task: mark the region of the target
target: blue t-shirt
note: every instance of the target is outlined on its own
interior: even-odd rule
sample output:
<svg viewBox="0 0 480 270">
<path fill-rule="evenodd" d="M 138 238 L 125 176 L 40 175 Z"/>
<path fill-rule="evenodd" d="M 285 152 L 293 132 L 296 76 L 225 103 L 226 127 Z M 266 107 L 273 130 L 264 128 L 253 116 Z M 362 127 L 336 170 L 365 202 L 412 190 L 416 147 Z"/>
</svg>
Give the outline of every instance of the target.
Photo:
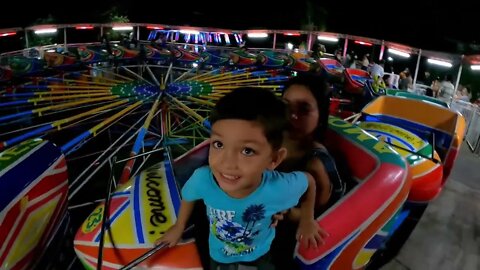
<svg viewBox="0 0 480 270">
<path fill-rule="evenodd" d="M 216 261 L 222 263 L 247 262 L 253 261 L 267 253 L 275 235 L 275 229 L 270 227 L 272 221 L 271 217 L 276 213 L 293 207 L 298 204 L 300 198 L 307 189 L 308 181 L 305 174 L 301 172 L 284 173 L 275 171 L 264 171 L 262 178 L 262 182 L 257 189 L 245 198 L 238 199 L 230 197 L 218 186 L 209 167 L 205 166 L 197 169 L 186 183 L 182 190 L 183 199 L 187 201 L 203 200 L 206 206 L 210 225 L 209 243 L 210 247 L 210 256 Z"/>
</svg>

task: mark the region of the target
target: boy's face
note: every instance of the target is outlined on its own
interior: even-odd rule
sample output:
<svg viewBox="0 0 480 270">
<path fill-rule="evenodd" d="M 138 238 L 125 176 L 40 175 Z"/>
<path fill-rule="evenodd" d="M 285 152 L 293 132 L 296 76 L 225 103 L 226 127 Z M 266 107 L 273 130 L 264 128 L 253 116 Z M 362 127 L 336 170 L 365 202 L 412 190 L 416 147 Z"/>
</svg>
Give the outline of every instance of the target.
<svg viewBox="0 0 480 270">
<path fill-rule="evenodd" d="M 232 197 L 242 198 L 248 195 L 256 189 L 261 182 L 263 171 L 268 169 L 272 170 L 283 160 L 286 150 L 284 149 L 273 151 L 271 146 L 267 140 L 262 127 L 259 123 L 252 121 L 233 119 L 226 119 L 215 122 L 212 127 L 209 157 L 209 163 L 216 181 L 222 190 Z"/>
</svg>

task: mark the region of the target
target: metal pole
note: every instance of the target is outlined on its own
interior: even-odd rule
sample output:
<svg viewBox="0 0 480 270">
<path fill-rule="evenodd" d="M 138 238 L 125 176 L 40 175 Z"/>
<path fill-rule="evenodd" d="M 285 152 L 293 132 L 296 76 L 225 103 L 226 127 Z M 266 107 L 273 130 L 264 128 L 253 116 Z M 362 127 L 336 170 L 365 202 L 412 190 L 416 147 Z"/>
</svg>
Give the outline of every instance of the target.
<svg viewBox="0 0 480 270">
<path fill-rule="evenodd" d="M 28 34 L 28 30 L 25 29 L 24 32 L 25 36 L 26 48 L 29 48 L 29 43 Z"/>
<path fill-rule="evenodd" d="M 418 72 L 421 56 L 422 51 L 420 48 L 419 51 L 416 65 L 414 77 L 413 84 L 413 89 L 417 88 L 416 87 L 416 84 Z"/>
<path fill-rule="evenodd" d="M 345 37 L 344 47 L 343 52 L 343 59 L 347 58 L 346 57 L 348 46 L 348 37 Z"/>
<path fill-rule="evenodd" d="M 276 47 L 276 33 L 274 33 L 273 40 L 273 49 L 277 48 Z"/>
<path fill-rule="evenodd" d="M 380 62 L 383 58 L 385 46 L 384 44 L 384 40 L 382 40 L 381 48 L 380 51 L 379 60 Z"/>
<path fill-rule="evenodd" d="M 137 29 L 136 38 L 138 42 L 140 39 L 140 26 L 137 26 Z"/>
<path fill-rule="evenodd" d="M 464 55 L 461 55 L 460 65 L 459 68 L 456 80 L 455 87 L 455 91 L 459 90 L 458 89 L 458 87 L 460 80 L 463 67 L 462 62 L 463 64 L 463 61 Z"/>
<path fill-rule="evenodd" d="M 312 36 L 312 34 L 311 31 L 308 35 L 307 46 L 307 52 L 311 50 Z"/>
<path fill-rule="evenodd" d="M 162 243 L 156 246 L 155 246 L 151 249 L 136 259 L 132 261 L 120 269 L 121 270 L 126 270 L 133 269 L 134 267 L 147 259 L 157 252 L 163 249 L 168 247 L 166 243 Z M 182 237 L 193 229 L 194 225 L 191 225 L 185 229 L 183 233 Z"/>
<path fill-rule="evenodd" d="M 103 39 L 103 26 L 101 26 L 100 29 L 100 35 Z"/>
<path fill-rule="evenodd" d="M 67 48 L 67 29 L 65 26 L 64 31 L 64 52 L 66 53 L 68 49 Z"/>
<path fill-rule="evenodd" d="M 115 181 L 114 172 L 114 167 L 116 156 L 114 156 L 113 159 L 113 163 L 111 168 L 110 169 L 110 174 L 109 181 L 107 184 L 107 194 L 105 198 L 105 201 L 103 211 L 102 221 L 100 233 L 100 237 L 98 254 L 97 259 L 97 265 L 96 269 L 99 270 L 103 269 L 102 268 L 103 260 L 103 250 L 105 239 L 104 240 L 105 235 L 105 231 L 109 229 L 110 228 L 107 228 L 108 223 L 110 223 L 110 216 L 109 218 L 110 210 L 110 202 L 113 182 Z"/>
</svg>

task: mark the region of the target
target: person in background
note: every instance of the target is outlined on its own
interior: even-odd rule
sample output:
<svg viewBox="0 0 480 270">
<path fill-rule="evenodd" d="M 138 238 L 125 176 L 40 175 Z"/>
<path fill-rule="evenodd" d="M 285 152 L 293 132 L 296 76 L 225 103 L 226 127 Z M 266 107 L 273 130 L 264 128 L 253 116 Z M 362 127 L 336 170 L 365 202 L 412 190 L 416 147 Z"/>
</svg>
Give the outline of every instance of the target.
<svg viewBox="0 0 480 270">
<path fill-rule="evenodd" d="M 347 67 L 351 68 L 355 68 L 356 70 L 357 66 L 358 57 L 352 50 L 351 55 L 351 62 L 349 66 Z"/>
<path fill-rule="evenodd" d="M 455 88 L 452 82 L 453 80 L 452 76 L 451 74 L 447 74 L 445 77 L 445 79 L 440 83 L 440 87 L 438 95 L 438 98 L 448 103 L 451 101 L 454 96 L 455 90 Z"/>
<path fill-rule="evenodd" d="M 463 86 L 459 86 L 458 89 L 460 89 L 456 91 L 454 98 L 456 100 L 461 100 L 466 102 L 470 102 L 469 92 L 467 87 Z"/>
<path fill-rule="evenodd" d="M 430 73 L 429 71 L 425 71 L 424 74 L 423 84 L 427 86 L 431 86 L 433 82 L 433 77 Z"/>
<path fill-rule="evenodd" d="M 109 56 L 109 57 L 113 57 L 113 53 L 109 38 L 108 32 L 106 33 L 104 33 L 101 38 L 101 42 L 106 51 Z"/>
<path fill-rule="evenodd" d="M 138 40 L 137 40 L 134 32 L 131 32 L 129 35 L 129 49 L 136 49 L 138 45 Z"/>
<path fill-rule="evenodd" d="M 427 86 L 425 93 L 426 97 L 427 96 L 433 97 L 434 94 L 432 88 L 433 78 L 428 70 L 424 72 L 424 77 L 422 83 Z"/>
<path fill-rule="evenodd" d="M 407 67 L 403 72 L 400 73 L 399 88 L 399 89 L 404 90 L 412 89 L 413 85 L 413 81 L 409 70 Z"/>
<path fill-rule="evenodd" d="M 164 32 L 160 32 L 159 31 L 158 36 L 156 40 L 155 39 L 152 45 L 160 49 L 162 48 L 166 48 L 167 46 L 167 37 L 165 33 Z"/>
<path fill-rule="evenodd" d="M 385 74 L 384 69 L 385 59 L 384 61 L 383 59 L 379 61 L 379 63 L 374 62 L 370 70 L 370 75 L 373 80 L 372 87 L 376 93 L 377 91 L 378 93 L 379 89 L 385 89 L 386 87 L 385 80 L 384 82 L 383 78 Z"/>
<path fill-rule="evenodd" d="M 341 49 L 337 49 L 335 52 L 334 58 L 335 58 L 341 65 L 343 62 L 342 50 Z"/>
<path fill-rule="evenodd" d="M 367 71 L 370 63 L 369 58 L 369 54 L 365 54 L 363 57 L 362 61 L 361 62 L 361 69 Z"/>
<path fill-rule="evenodd" d="M 315 42 L 312 47 L 312 51 L 311 56 L 313 59 L 318 60 L 324 55 L 325 49 L 324 45 L 317 42 Z"/>
<path fill-rule="evenodd" d="M 440 89 L 440 78 L 437 76 L 436 75 L 433 79 L 432 84 L 431 82 L 431 86 L 430 88 L 432 89 L 433 97 L 438 97 L 438 93 Z"/>
</svg>

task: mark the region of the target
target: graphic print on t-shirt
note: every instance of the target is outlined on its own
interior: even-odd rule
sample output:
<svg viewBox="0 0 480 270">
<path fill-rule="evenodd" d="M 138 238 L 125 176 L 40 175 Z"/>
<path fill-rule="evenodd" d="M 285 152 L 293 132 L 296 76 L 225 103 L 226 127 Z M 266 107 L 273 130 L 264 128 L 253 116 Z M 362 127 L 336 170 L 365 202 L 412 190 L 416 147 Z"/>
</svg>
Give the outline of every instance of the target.
<svg viewBox="0 0 480 270">
<path fill-rule="evenodd" d="M 262 204 L 254 204 L 246 208 L 241 217 L 242 224 L 234 221 L 234 219 L 236 215 L 235 211 L 228 211 L 221 209 L 215 209 L 208 206 L 208 212 L 210 223 L 210 230 L 213 235 L 224 244 L 221 251 L 227 256 L 240 256 L 248 254 L 254 251 L 256 247 L 253 243 L 254 239 L 261 232 L 256 227 L 262 224 L 257 222 L 265 218 L 265 206 Z M 235 220 L 240 221 L 237 217 Z"/>
</svg>

